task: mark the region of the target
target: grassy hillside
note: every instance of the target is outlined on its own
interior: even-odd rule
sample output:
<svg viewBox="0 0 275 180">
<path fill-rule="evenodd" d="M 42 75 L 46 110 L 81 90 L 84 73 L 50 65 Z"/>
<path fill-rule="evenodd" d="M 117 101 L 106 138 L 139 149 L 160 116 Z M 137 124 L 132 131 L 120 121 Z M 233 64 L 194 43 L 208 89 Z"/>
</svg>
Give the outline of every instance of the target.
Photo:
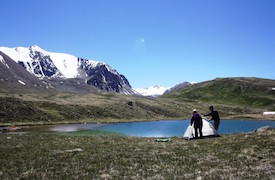
<svg viewBox="0 0 275 180">
<path fill-rule="evenodd" d="M 193 85 L 170 93 L 158 98 L 151 98 L 123 95 L 115 93 L 60 93 L 56 92 L 32 93 L 28 92 L 22 93 L 15 92 L 11 93 L 4 92 L 0 93 L 0 124 L 10 123 L 11 124 L 49 124 L 56 123 L 103 122 L 143 121 L 146 120 L 172 119 L 185 119 L 190 118 L 192 109 L 197 108 L 201 114 L 208 113 L 208 105 L 214 105 L 218 110 L 222 119 L 275 119 L 275 116 L 262 116 L 263 111 L 275 111 L 275 91 L 271 88 L 275 88 L 275 81 L 271 80 L 252 78 L 226 78 L 224 79 L 217 79 Z"/>
<path fill-rule="evenodd" d="M 259 113 L 263 111 L 275 111 L 275 91 L 271 88 L 275 88 L 275 80 L 262 79 L 258 78 L 219 78 L 214 80 L 200 83 L 168 93 L 161 97 L 167 99 L 172 99 L 179 102 L 190 102 L 197 105 L 199 109 L 202 104 L 215 105 L 219 107 L 224 115 L 228 116 L 230 113 L 239 112 L 239 114 L 252 113 Z M 228 106 L 231 108 L 227 110 Z"/>
<path fill-rule="evenodd" d="M 32 94 L 8 94 L 0 93 L 0 123 L 12 123 L 33 124 L 41 123 L 45 124 L 60 123 L 92 122 L 112 122 L 133 121 L 137 121 L 178 118 L 183 118 L 189 116 L 189 111 L 183 103 L 174 102 L 173 100 L 165 99 L 160 100 L 152 98 L 137 97 L 118 94 L 116 93 L 93 93 L 85 94 L 63 93 L 46 93 L 40 94 L 36 93 Z"/>
</svg>

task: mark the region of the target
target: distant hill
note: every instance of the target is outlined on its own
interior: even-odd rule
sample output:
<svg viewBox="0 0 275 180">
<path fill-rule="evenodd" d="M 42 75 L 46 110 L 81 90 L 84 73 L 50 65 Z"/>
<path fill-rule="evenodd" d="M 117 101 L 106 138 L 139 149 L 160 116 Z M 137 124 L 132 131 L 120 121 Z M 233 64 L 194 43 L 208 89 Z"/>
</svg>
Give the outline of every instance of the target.
<svg viewBox="0 0 275 180">
<path fill-rule="evenodd" d="M 162 96 L 162 98 L 173 98 L 179 101 L 193 102 L 213 104 L 218 104 L 234 106 L 242 106 L 258 108 L 262 108 L 270 110 L 275 111 L 275 80 L 256 78 L 218 78 L 213 80 L 200 83 L 192 85 L 188 87 L 178 89 Z"/>
<path fill-rule="evenodd" d="M 179 89 L 187 87 L 191 85 L 192 84 L 188 82 L 184 82 L 179 84 L 178 84 L 171 88 L 165 91 L 164 94 L 171 93 L 169 92 L 175 91 Z"/>
</svg>

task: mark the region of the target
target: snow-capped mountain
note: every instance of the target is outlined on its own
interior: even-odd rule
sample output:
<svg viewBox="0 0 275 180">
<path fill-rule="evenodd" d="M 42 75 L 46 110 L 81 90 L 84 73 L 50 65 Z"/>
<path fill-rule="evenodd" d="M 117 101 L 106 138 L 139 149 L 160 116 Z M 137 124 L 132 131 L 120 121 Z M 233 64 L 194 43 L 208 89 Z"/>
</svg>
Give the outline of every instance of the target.
<svg viewBox="0 0 275 180">
<path fill-rule="evenodd" d="M 166 90 L 163 94 L 165 94 L 176 90 L 179 89 L 190 86 L 191 85 L 196 83 L 183 82 L 183 83 L 176 84 L 176 85 L 171 88 Z"/>
<path fill-rule="evenodd" d="M 141 94 L 141 95 L 145 96 L 149 96 L 156 97 L 161 95 L 167 90 L 171 88 L 169 87 L 162 87 L 158 85 L 154 86 L 152 86 L 145 88 L 135 88 L 134 90 Z"/>
<path fill-rule="evenodd" d="M 131 87 L 127 79 L 122 75 L 105 63 L 77 57 L 69 54 L 63 53 L 59 53 L 49 52 L 42 49 L 36 45 L 35 45 L 28 48 L 24 47 L 9 48 L 7 47 L 0 47 L 0 51 L 6 55 L 26 69 L 30 73 L 38 78 L 42 80 L 46 78 L 55 79 L 59 78 L 64 80 L 69 79 L 75 79 L 75 78 L 83 80 L 87 85 L 94 86 L 102 90 L 117 92 L 125 94 L 135 94 L 135 91 Z"/>
<path fill-rule="evenodd" d="M 139 93 L 144 96 L 148 96 L 157 97 L 162 95 L 176 90 L 182 88 L 187 87 L 193 84 L 188 82 L 184 82 L 182 83 L 176 84 L 176 85 L 170 88 L 171 87 L 162 87 L 158 85 L 154 86 L 152 86 L 145 88 L 135 88 L 134 90 L 138 92 Z"/>
</svg>

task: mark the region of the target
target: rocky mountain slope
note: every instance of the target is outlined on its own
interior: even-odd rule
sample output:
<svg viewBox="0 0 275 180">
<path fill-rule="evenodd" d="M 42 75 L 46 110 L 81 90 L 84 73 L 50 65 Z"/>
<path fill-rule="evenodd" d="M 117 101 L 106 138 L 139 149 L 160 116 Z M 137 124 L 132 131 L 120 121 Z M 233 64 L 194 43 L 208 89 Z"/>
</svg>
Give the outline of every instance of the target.
<svg viewBox="0 0 275 180">
<path fill-rule="evenodd" d="M 41 83 L 37 83 L 37 79 L 41 81 L 46 87 L 59 90 L 60 91 L 82 91 L 86 92 L 98 90 L 103 91 L 115 92 L 132 95 L 137 93 L 132 88 L 126 77 L 120 74 L 115 70 L 111 68 L 108 64 L 101 62 L 89 60 L 63 53 L 55 53 L 46 51 L 35 45 L 28 48 L 22 47 L 10 48 L 4 47 L 0 47 L 1 57 L 1 71 L 11 71 L 15 72 L 18 67 L 13 63 L 15 62 L 24 68 L 27 72 L 33 76 L 32 78 L 28 74 L 28 78 L 24 80 L 29 82 L 34 86 L 39 84 L 39 88 Z M 0 79 L 7 79 L 2 72 L 0 75 Z M 19 80 L 21 75 L 17 74 L 16 78 Z M 19 68 L 22 74 L 24 70 Z M 22 85 L 26 84 L 23 80 Z"/>
</svg>

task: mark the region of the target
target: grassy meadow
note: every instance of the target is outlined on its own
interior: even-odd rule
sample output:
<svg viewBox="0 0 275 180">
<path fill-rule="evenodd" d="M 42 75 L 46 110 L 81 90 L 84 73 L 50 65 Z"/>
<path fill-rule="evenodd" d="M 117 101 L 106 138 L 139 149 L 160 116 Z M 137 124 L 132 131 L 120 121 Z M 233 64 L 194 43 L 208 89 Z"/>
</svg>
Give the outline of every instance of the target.
<svg viewBox="0 0 275 180">
<path fill-rule="evenodd" d="M 219 138 L 187 141 L 179 137 L 173 137 L 171 142 L 156 142 L 154 138 L 145 138 L 127 137 L 115 135 L 103 135 L 79 136 L 51 133 L 30 133 L 19 135 L 14 135 L 4 133 L 0 135 L 0 152 L 1 156 L 0 179 L 143 179 L 240 179 L 275 179 L 275 129 L 264 132 L 229 135 L 225 135 Z"/>
<path fill-rule="evenodd" d="M 183 118 L 190 114 L 192 107 L 188 107 L 185 103 L 174 102 L 173 100 L 158 99 L 123 95 L 115 93 L 97 93 L 83 94 L 65 93 L 29 94 L 2 94 L 0 96 L 0 124 L 46 124 L 69 123 L 75 123 L 88 122 L 92 123 L 103 122 L 108 122 L 141 121 L 150 120 Z"/>
</svg>

